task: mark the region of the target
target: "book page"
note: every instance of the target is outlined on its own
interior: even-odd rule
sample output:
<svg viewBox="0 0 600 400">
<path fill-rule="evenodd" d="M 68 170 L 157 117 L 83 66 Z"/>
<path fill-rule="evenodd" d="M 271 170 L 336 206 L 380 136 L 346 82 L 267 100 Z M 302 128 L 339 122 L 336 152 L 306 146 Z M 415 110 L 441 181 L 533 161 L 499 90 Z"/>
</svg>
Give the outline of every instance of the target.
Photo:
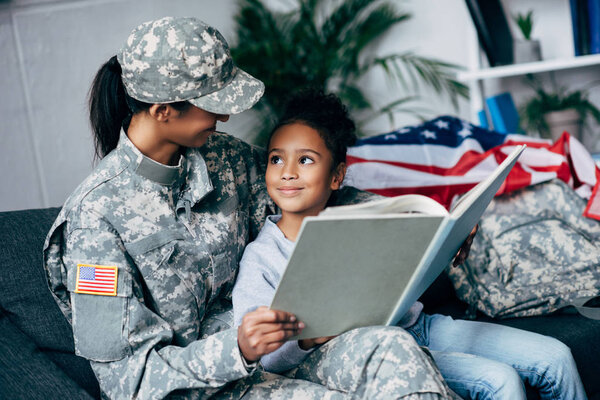
<svg viewBox="0 0 600 400">
<path fill-rule="evenodd" d="M 421 213 L 431 215 L 448 215 L 447 210 L 440 204 L 434 200 L 426 196 L 414 194 L 415 195 L 404 195 L 379 199 L 363 203 L 352 205 L 329 207 L 322 211 L 319 215 L 349 215 L 364 214 L 368 215 L 381 214 L 407 213 L 410 212 Z"/>
<path fill-rule="evenodd" d="M 417 300 L 453 259 L 460 247 L 466 239 L 503 183 L 518 158 L 526 146 L 522 145 L 516 148 L 490 175 L 471 190 L 450 213 L 450 217 L 446 220 L 424 255 L 423 260 L 409 286 L 400 299 L 395 311 L 390 317 L 389 323 L 392 324 L 398 321 L 403 315 L 404 310 Z"/>
<path fill-rule="evenodd" d="M 394 216 L 380 215 L 369 218 L 351 217 L 344 219 L 317 216 L 305 218 L 299 237 L 271 304 L 272 309 L 284 310 L 295 314 L 306 326 L 301 335 L 294 339 L 335 335 L 360 326 L 384 325 L 400 294 L 405 288 L 440 224 L 446 217 L 417 214 L 395 214 Z"/>
<path fill-rule="evenodd" d="M 495 195 L 508 175 L 512 167 L 526 146 L 524 145 L 516 146 L 516 147 L 506 159 L 487 177 L 466 193 L 454 206 L 451 211 L 451 215 L 456 218 L 459 218 L 472 204 L 476 199 L 482 196 L 489 199 L 488 204 Z M 500 185 L 492 185 L 493 181 L 500 180 Z M 487 208 L 487 203 L 484 207 Z"/>
<path fill-rule="evenodd" d="M 382 325 L 397 322 L 449 263 L 501 185 L 523 148 L 521 146 L 480 185 L 450 214 L 436 202 L 423 196 L 400 196 L 357 205 L 332 208 L 316 217 L 305 217 L 296 244 L 271 304 L 271 308 L 291 312 L 307 325 L 301 335 L 292 339 L 317 337 L 335 335 L 360 326 Z M 414 211 L 437 212 L 433 202 L 441 208 L 436 215 L 410 212 Z"/>
</svg>

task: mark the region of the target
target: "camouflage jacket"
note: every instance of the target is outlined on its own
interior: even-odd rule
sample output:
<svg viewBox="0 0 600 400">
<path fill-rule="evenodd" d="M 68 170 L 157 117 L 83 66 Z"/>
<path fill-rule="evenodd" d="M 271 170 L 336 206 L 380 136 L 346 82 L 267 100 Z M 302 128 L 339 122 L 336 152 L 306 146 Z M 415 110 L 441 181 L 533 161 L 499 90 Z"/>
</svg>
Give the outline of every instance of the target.
<svg viewBox="0 0 600 400">
<path fill-rule="evenodd" d="M 216 132 L 201 149 L 188 149 L 177 167 L 164 166 L 144 157 L 123 133 L 118 147 L 103 159 L 94 171 L 69 197 L 49 233 L 44 248 L 44 260 L 49 286 L 63 312 L 73 327 L 76 354 L 89 359 L 105 395 L 115 399 L 144 398 L 161 398 L 176 390 L 188 398 L 206 398 L 230 382 L 246 376 L 252 371 L 243 361 L 237 343 L 237 330 L 232 328 L 231 291 L 244 246 L 256 236 L 267 215 L 275 211 L 264 186 L 264 154 L 241 141 Z M 79 272 L 86 268 L 98 268 L 104 266 L 116 267 L 118 271 L 114 296 L 81 293 Z M 350 190 L 344 202 L 356 202 L 367 196 Z"/>
<path fill-rule="evenodd" d="M 571 304 L 578 298 L 600 295 L 600 223 L 582 216 L 586 203 L 565 183 L 559 180 L 553 180 L 500 196 L 494 199 L 482 217 L 466 262 L 458 268 L 448 267 L 448 272 L 459 298 L 471 305 L 471 312 L 477 309 L 491 317 L 507 318 L 548 314 Z"/>
</svg>

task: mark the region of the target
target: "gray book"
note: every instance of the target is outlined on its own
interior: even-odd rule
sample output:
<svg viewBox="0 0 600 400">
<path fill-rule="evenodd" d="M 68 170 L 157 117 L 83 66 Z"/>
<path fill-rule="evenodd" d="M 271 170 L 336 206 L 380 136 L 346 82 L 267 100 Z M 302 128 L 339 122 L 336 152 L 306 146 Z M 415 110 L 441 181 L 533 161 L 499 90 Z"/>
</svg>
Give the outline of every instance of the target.
<svg viewBox="0 0 600 400">
<path fill-rule="evenodd" d="M 294 313 L 306 326 L 297 339 L 336 335 L 357 327 L 380 325 L 395 325 L 451 261 L 501 186 L 525 146 L 519 146 L 494 171 L 491 175 L 466 193 L 449 212 L 433 199 L 419 195 L 406 195 L 354 205 L 327 208 L 317 216 L 304 218 L 295 246 L 270 307 Z"/>
</svg>

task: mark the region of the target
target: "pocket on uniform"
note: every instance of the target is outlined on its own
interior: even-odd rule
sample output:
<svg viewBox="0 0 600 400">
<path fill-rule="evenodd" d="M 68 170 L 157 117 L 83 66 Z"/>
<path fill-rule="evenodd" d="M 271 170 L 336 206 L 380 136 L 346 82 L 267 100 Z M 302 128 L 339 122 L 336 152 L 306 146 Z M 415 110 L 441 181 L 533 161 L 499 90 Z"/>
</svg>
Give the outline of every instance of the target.
<svg viewBox="0 0 600 400">
<path fill-rule="evenodd" d="M 217 208 L 218 206 L 219 211 L 225 215 L 229 215 L 230 214 L 238 207 L 239 201 L 238 197 L 237 195 L 233 195 L 217 203 Z"/>
<path fill-rule="evenodd" d="M 107 362 L 119 360 L 132 353 L 128 340 L 128 307 L 132 291 L 132 284 L 131 277 L 124 269 L 118 268 L 117 283 L 114 295 L 95 294 L 86 292 L 94 292 L 90 290 L 81 290 L 81 285 L 77 285 L 78 278 L 69 279 L 68 286 L 71 296 L 73 315 L 72 321 L 75 350 L 76 354 L 90 360 L 101 362 Z"/>
</svg>

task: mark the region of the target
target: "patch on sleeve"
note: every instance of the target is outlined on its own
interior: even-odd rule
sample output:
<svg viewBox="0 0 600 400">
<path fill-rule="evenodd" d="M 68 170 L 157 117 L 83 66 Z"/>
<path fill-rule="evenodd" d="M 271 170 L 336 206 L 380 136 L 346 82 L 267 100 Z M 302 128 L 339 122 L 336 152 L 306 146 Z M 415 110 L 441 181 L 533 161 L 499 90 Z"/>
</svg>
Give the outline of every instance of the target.
<svg viewBox="0 0 600 400">
<path fill-rule="evenodd" d="M 76 293 L 111 296 L 116 296 L 117 292 L 117 288 L 118 266 L 108 266 L 81 264 L 78 264 L 77 267 L 76 288 L 75 293 Z"/>
</svg>

